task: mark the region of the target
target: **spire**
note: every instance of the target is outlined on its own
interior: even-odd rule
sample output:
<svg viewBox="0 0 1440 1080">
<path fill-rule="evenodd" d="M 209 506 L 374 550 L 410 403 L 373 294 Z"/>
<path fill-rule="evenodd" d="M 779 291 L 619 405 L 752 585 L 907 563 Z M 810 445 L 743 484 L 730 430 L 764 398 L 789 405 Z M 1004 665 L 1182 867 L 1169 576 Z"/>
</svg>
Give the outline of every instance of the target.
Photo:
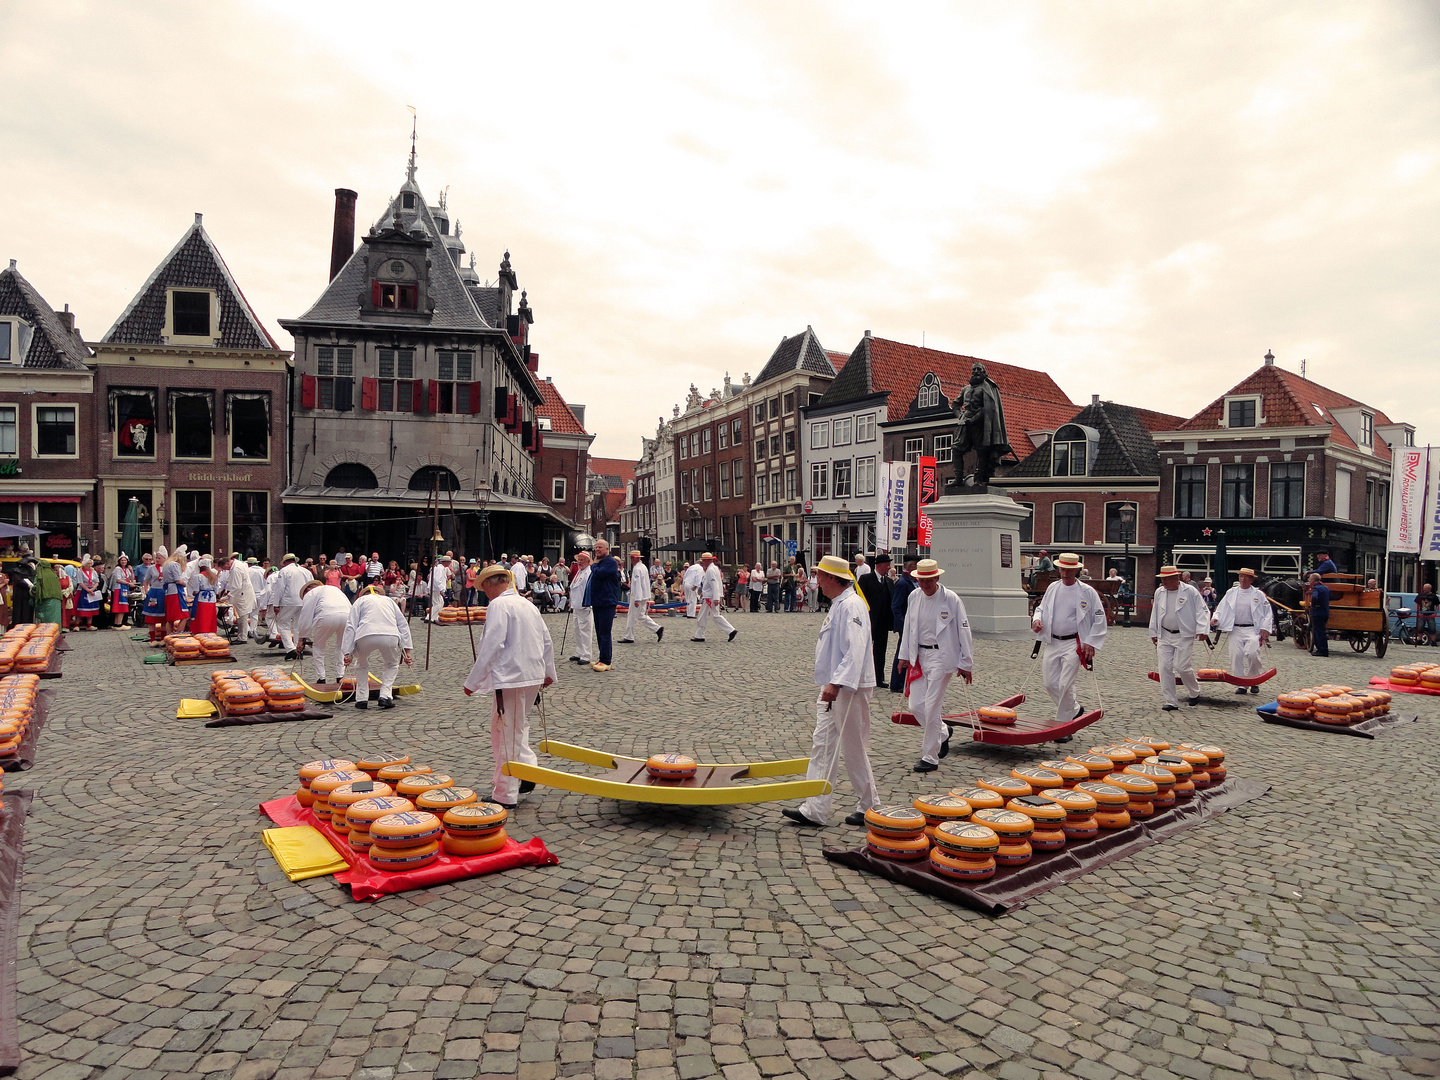
<svg viewBox="0 0 1440 1080">
<path fill-rule="evenodd" d="M 412 112 L 412 144 L 409 156 L 407 172 L 407 182 L 414 184 L 416 171 L 416 141 L 418 125 L 418 115 L 414 106 L 406 106 Z"/>
</svg>

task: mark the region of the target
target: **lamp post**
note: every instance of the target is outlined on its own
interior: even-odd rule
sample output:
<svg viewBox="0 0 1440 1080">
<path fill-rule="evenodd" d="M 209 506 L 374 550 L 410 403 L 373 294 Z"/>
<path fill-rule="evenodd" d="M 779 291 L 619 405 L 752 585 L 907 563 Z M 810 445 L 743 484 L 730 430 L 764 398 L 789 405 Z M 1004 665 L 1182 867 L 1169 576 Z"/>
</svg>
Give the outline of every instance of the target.
<svg viewBox="0 0 1440 1080">
<path fill-rule="evenodd" d="M 478 482 L 474 490 L 474 497 L 478 510 L 480 534 L 480 552 L 479 557 L 482 567 L 485 563 L 488 528 L 488 504 L 493 493 L 489 484 L 482 478 Z"/>
<path fill-rule="evenodd" d="M 849 513 L 847 504 L 843 502 L 838 512 L 838 516 L 841 532 L 839 548 L 840 547 L 840 555 L 848 561 L 849 556 L 846 550 L 846 544 L 848 529 Z"/>
<path fill-rule="evenodd" d="M 1119 512 L 1124 550 L 1124 562 L 1129 579 L 1126 583 L 1129 587 L 1124 606 L 1124 627 L 1132 626 L 1132 603 L 1135 593 L 1135 576 L 1129 554 L 1129 547 L 1134 538 L 1134 530 L 1137 518 L 1137 507 L 1132 503 L 1126 503 L 1120 508 Z"/>
</svg>

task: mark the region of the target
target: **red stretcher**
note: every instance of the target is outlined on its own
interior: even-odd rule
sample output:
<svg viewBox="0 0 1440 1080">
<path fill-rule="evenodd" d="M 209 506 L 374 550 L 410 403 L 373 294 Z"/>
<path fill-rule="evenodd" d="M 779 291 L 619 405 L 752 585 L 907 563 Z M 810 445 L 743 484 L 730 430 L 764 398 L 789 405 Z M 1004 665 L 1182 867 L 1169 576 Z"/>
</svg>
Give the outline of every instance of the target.
<svg viewBox="0 0 1440 1080">
<path fill-rule="evenodd" d="M 1225 672 L 1220 675 L 1197 674 L 1197 680 L 1201 682 L 1226 683 L 1239 687 L 1251 687 L 1261 685 L 1277 675 L 1277 669 L 1273 667 L 1258 676 L 1251 678 L 1241 677 Z M 1160 679 L 1158 672 L 1148 672 L 1148 678 L 1158 683 Z M 1182 681 L 1177 677 L 1176 684 L 1181 685 Z"/>
<path fill-rule="evenodd" d="M 1011 724 L 992 724 L 970 711 L 945 715 L 941 718 L 951 727 L 952 736 L 956 727 L 962 724 L 971 725 L 972 741 L 995 745 L 1032 745 L 1055 740 L 1069 736 L 1097 721 L 1105 715 L 1103 709 L 1093 709 L 1070 721 L 1056 724 L 1053 719 L 1042 719 L 1031 716 L 1018 715 L 1018 706 L 1026 701 L 1025 694 L 1018 694 L 996 703 L 996 707 L 1017 709 L 1017 720 Z M 921 724 L 912 712 L 902 710 L 892 714 L 892 723 L 917 727 Z"/>
<path fill-rule="evenodd" d="M 1368 685 L 1380 689 L 1394 693 L 1413 694 L 1431 696 L 1440 696 L 1440 690 L 1429 689 L 1418 685 L 1409 685 L 1391 682 L 1386 676 L 1373 676 L 1368 681 Z"/>
</svg>

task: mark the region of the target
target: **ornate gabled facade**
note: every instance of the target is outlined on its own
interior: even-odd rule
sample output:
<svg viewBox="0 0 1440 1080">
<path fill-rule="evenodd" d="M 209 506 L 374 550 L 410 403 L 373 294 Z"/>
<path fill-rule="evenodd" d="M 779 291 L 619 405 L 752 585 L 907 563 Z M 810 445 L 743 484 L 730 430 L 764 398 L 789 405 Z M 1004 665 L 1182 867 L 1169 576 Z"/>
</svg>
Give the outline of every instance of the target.
<svg viewBox="0 0 1440 1080">
<path fill-rule="evenodd" d="M 534 374 L 539 363 L 528 342 L 533 315 L 506 251 L 494 283 L 481 283 L 444 201 L 430 206 L 418 187 L 413 147 L 406 179 L 354 252 L 345 225 L 354 219 L 354 192 L 338 190 L 332 279 L 310 310 L 281 324 L 295 337 L 296 376 L 292 408 L 291 482 L 284 495 L 292 549 L 308 554 L 340 547 L 412 557 L 428 550 L 433 528 L 425 508 L 438 487 L 444 546 L 480 555 L 476 490 L 488 485 L 489 537 L 484 550 L 540 551 L 547 543 L 547 529 L 565 529 L 572 522 L 535 488 L 545 436 L 537 419 L 546 402 Z"/>
</svg>

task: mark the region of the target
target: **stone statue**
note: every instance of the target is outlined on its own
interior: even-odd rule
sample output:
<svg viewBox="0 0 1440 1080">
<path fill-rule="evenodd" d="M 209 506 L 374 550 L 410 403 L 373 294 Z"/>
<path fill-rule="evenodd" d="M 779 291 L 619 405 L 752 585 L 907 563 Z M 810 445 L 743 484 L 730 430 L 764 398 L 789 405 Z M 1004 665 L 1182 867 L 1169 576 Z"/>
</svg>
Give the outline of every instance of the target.
<svg viewBox="0 0 1440 1080">
<path fill-rule="evenodd" d="M 965 476 L 964 464 L 966 452 L 974 450 L 976 456 L 973 473 L 975 486 L 983 487 L 989 484 L 999 460 L 1012 450 L 1008 443 L 1001 398 L 998 386 L 989 378 L 983 363 L 973 364 L 970 381 L 952 405 L 957 418 L 954 451 L 958 479 Z"/>
<path fill-rule="evenodd" d="M 697 386 L 692 382 L 689 389 L 686 402 L 686 412 L 702 407 L 702 399 L 699 394 Z"/>
</svg>

